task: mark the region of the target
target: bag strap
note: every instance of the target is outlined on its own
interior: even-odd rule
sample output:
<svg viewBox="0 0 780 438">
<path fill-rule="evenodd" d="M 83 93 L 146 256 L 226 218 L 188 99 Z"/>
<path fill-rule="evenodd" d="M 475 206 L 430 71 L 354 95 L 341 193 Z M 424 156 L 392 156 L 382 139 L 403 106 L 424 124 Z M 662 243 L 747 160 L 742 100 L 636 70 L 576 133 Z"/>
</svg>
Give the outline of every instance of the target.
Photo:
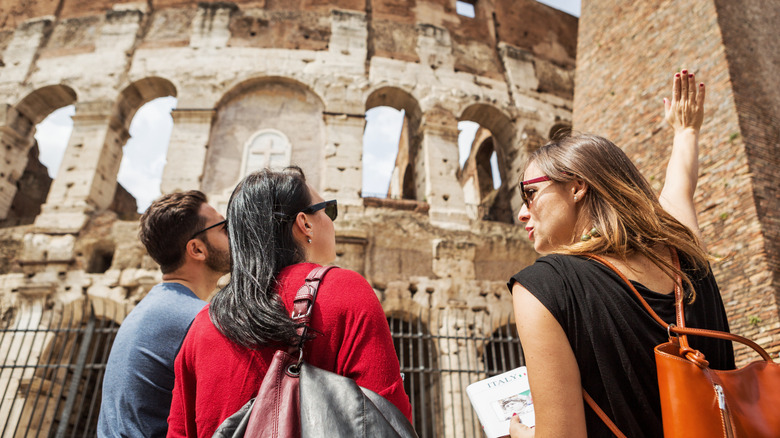
<svg viewBox="0 0 780 438">
<path fill-rule="evenodd" d="M 754 349 L 767 361 L 772 362 L 771 358 L 764 349 L 754 342 L 741 336 L 719 331 L 685 327 L 682 289 L 680 275 L 675 276 L 675 300 L 676 324 L 668 324 L 659 317 L 624 274 L 611 263 L 602 257 L 594 254 L 587 254 L 586 256 L 603 264 L 616 273 L 628 286 L 648 313 L 663 327 L 665 327 L 671 341 L 672 333 L 677 334 L 681 352 L 687 359 L 699 366 L 705 367 L 709 365 L 703 354 L 697 350 L 692 349 L 688 344 L 686 335 L 693 335 L 718 338 L 742 343 Z M 583 397 L 587 403 L 615 435 L 619 438 L 625 438 L 625 436 L 583 388 Z M 676 249 L 669 248 L 674 266 L 680 269 L 679 260 Z"/>
<path fill-rule="evenodd" d="M 665 327 L 671 339 L 671 333 L 678 334 L 682 351 L 688 359 L 701 366 L 707 366 L 708 364 L 700 352 L 689 347 L 686 335 L 704 336 L 738 342 L 750 347 L 758 353 L 765 361 L 772 362 L 770 355 L 754 341 L 738 335 L 720 331 L 705 329 L 685 327 L 681 284 L 679 275 L 675 282 L 675 305 L 678 324 L 666 324 L 653 310 L 623 273 L 601 256 L 589 254 L 586 256 L 605 265 L 615 272 L 629 287 L 649 314 L 661 325 Z M 671 249 L 673 261 L 679 269 L 679 262 L 676 251 Z"/>
<path fill-rule="evenodd" d="M 319 266 L 310 271 L 305 280 L 303 285 L 299 288 L 294 299 L 291 313 L 291 317 L 294 322 L 301 325 L 296 330 L 296 331 L 301 340 L 297 347 L 291 347 L 290 354 L 294 354 L 295 350 L 299 352 L 299 366 L 303 356 L 303 346 L 306 341 L 306 336 L 311 318 L 313 308 L 317 295 L 319 286 L 327 272 L 337 266 Z"/>
<path fill-rule="evenodd" d="M 611 420 L 607 414 L 606 414 L 583 388 L 583 397 L 587 403 L 608 427 L 616 437 L 621 438 L 627 438 Z"/>
</svg>

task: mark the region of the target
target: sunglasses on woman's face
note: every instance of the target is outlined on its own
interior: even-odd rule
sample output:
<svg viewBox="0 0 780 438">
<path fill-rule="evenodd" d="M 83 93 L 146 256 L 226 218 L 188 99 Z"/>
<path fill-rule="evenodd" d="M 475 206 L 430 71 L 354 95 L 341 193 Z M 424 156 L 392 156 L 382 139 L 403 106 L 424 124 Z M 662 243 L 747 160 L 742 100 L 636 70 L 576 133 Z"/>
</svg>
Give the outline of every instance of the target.
<svg viewBox="0 0 780 438">
<path fill-rule="evenodd" d="M 306 214 L 312 214 L 324 208 L 324 213 L 334 222 L 338 215 L 337 200 L 330 200 L 315 204 L 314 204 L 300 211 Z"/>
<path fill-rule="evenodd" d="M 536 190 L 530 189 L 527 192 L 524 186 L 530 184 L 532 184 L 552 180 L 548 175 L 520 182 L 521 197 L 526 206 L 526 207 L 530 207 L 530 203 L 532 202 L 534 197 L 536 193 Z"/>
</svg>

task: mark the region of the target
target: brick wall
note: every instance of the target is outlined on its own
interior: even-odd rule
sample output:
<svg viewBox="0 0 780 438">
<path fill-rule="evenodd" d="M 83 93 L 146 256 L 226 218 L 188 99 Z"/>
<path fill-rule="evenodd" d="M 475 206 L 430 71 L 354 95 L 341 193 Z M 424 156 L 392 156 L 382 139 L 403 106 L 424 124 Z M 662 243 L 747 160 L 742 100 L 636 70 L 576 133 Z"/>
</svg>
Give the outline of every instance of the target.
<svg viewBox="0 0 780 438">
<path fill-rule="evenodd" d="M 778 109 L 780 94 L 773 86 L 780 53 L 773 37 L 780 5 L 753 0 L 737 7 L 726 0 L 687 2 L 657 0 L 638 2 L 623 0 L 584 0 L 579 25 L 574 110 L 574 129 L 603 135 L 622 147 L 637 164 L 656 189 L 661 188 L 673 133 L 663 122 L 662 98 L 670 96 L 672 74 L 684 67 L 694 71 L 698 80 L 708 84 L 705 123 L 702 130 L 699 187 L 696 197 L 699 219 L 722 293 L 733 331 L 756 340 L 776 357 L 780 350 L 780 321 L 778 317 L 779 269 L 780 201 L 776 173 L 778 166 Z M 737 347 L 738 361 L 754 358 L 745 348 Z"/>
</svg>

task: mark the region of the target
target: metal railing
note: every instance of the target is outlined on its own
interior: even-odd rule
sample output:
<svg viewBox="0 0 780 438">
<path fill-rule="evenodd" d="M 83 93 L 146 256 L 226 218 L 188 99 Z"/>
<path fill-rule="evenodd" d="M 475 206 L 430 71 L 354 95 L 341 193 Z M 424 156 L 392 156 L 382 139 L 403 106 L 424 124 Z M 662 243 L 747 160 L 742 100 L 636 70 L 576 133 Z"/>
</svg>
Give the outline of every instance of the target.
<svg viewBox="0 0 780 438">
<path fill-rule="evenodd" d="M 101 398 L 102 379 L 110 349 L 126 309 L 115 309 L 112 316 L 103 308 L 101 316 L 96 316 L 92 304 L 82 302 L 59 309 L 52 309 L 44 302 L 27 303 L 17 308 L 0 312 L 0 437 L 95 437 Z M 484 312 L 461 309 L 440 309 L 415 316 L 389 317 L 388 321 L 404 378 L 404 386 L 412 404 L 415 428 L 421 438 L 438 437 L 482 437 L 481 428 L 466 394 L 466 386 L 478 380 L 516 368 L 524 363 L 514 324 L 507 315 L 491 317 Z"/>
<path fill-rule="evenodd" d="M 466 386 L 481 379 L 500 374 L 525 364 L 515 326 L 509 315 L 492 317 L 482 312 L 475 312 L 469 309 L 446 309 L 438 311 L 430 311 L 413 318 L 387 318 L 389 323 L 404 379 L 404 386 L 413 407 L 414 426 L 421 438 L 436 437 L 483 437 L 481 426 L 467 397 Z"/>
<path fill-rule="evenodd" d="M 6 312 L 0 324 L 0 410 L 0 437 L 94 437 L 100 405 L 103 374 L 113 340 L 119 327 L 113 318 L 97 318 L 91 306 L 81 301 L 58 311 L 48 308 L 45 302 L 27 303 Z"/>
</svg>

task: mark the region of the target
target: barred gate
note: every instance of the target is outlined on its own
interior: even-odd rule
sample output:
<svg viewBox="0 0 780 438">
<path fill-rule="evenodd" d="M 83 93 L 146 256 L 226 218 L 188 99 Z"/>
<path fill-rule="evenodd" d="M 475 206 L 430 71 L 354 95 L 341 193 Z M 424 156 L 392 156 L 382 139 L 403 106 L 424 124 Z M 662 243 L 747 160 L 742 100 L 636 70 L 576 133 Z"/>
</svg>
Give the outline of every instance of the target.
<svg viewBox="0 0 780 438">
<path fill-rule="evenodd" d="M 91 304 L 78 303 L 54 310 L 43 301 L 21 304 L 18 308 L 7 309 L 1 316 L 0 326 L 0 437 L 95 437 L 100 404 L 103 374 L 110 349 L 118 329 L 117 318 L 100 318 L 96 316 Z"/>
<path fill-rule="evenodd" d="M 404 378 L 404 386 L 413 407 L 414 427 L 421 438 L 440 437 L 483 437 L 482 429 L 467 396 L 466 387 L 471 383 L 524 365 L 524 359 L 514 323 L 509 314 L 492 317 L 483 311 L 473 311 L 469 309 L 445 309 L 437 311 L 428 311 L 415 317 L 389 317 L 388 320 Z"/>
<path fill-rule="evenodd" d="M 0 310 L 0 438 L 19 437 L 95 437 L 100 404 L 103 374 L 113 340 L 127 309 L 101 309 L 97 316 L 92 304 L 83 302 L 55 309 L 41 301 L 24 304 L 17 308 Z M 466 387 L 469 383 L 516 368 L 524 363 L 514 324 L 507 315 L 491 317 L 484 312 L 452 309 L 427 312 L 417 316 L 389 317 L 388 320 L 404 378 L 404 386 L 412 404 L 415 426 L 421 438 L 440 437 L 482 437 L 481 428 L 467 397 Z"/>
</svg>

